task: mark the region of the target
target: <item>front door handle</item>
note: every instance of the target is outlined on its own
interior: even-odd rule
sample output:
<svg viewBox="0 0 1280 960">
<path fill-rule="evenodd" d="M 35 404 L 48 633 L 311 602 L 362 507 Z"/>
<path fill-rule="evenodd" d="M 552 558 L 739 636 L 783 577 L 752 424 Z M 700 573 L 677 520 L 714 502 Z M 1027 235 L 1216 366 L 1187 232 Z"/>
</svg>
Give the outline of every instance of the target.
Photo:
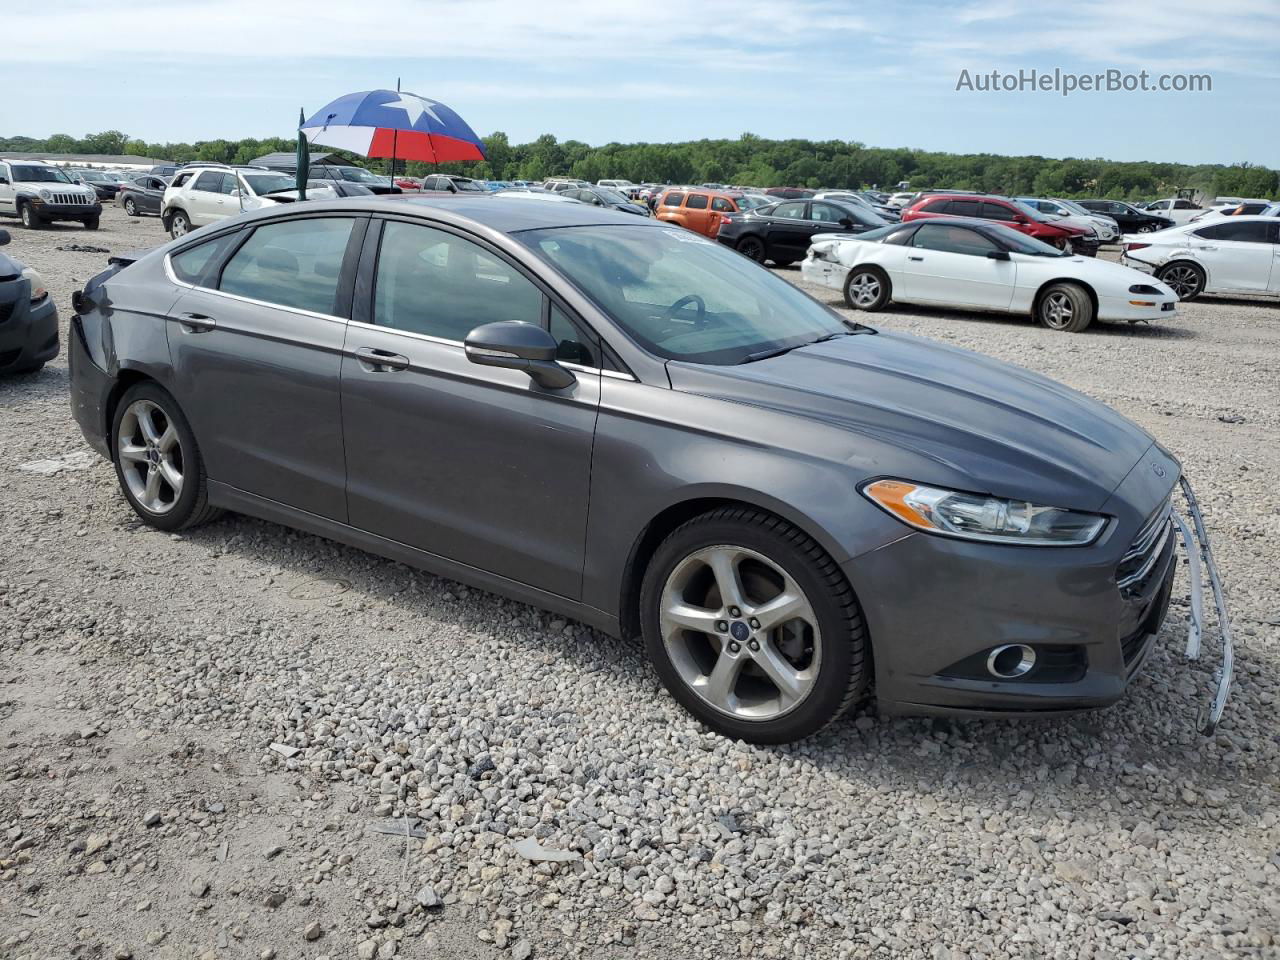
<svg viewBox="0 0 1280 960">
<path fill-rule="evenodd" d="M 1216 246 L 1210 245 L 1200 245 L 1198 249 L 1209 251 L 1214 251 L 1218 249 Z"/>
<path fill-rule="evenodd" d="M 370 372 L 388 372 L 406 369 L 409 365 L 409 360 L 406 356 L 375 348 L 362 347 L 355 350 L 354 355 Z"/>
<path fill-rule="evenodd" d="M 203 332 L 213 330 L 217 325 L 216 319 L 206 315 L 195 313 L 181 313 L 178 318 L 178 322 L 190 332 Z"/>
<path fill-rule="evenodd" d="M 924 258 L 921 256 L 911 256 L 909 255 L 907 259 L 911 261 L 922 262 Z"/>
</svg>

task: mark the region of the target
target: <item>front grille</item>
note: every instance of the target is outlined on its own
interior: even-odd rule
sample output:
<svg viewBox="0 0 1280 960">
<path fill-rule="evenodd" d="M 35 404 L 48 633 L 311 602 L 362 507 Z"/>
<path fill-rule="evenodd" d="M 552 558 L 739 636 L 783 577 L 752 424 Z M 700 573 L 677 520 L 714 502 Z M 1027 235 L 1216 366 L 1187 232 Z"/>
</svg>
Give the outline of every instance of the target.
<svg viewBox="0 0 1280 960">
<path fill-rule="evenodd" d="M 1123 596 L 1142 595 L 1150 585 L 1150 579 L 1157 569 L 1159 561 L 1172 536 L 1172 502 L 1171 497 L 1159 507 L 1141 528 L 1128 550 L 1122 558 L 1116 570 L 1116 582 Z"/>
<path fill-rule="evenodd" d="M 76 193 L 51 193 L 51 199 L 46 202 L 68 205 L 88 205 L 92 202 L 90 198 L 82 194 Z"/>
</svg>

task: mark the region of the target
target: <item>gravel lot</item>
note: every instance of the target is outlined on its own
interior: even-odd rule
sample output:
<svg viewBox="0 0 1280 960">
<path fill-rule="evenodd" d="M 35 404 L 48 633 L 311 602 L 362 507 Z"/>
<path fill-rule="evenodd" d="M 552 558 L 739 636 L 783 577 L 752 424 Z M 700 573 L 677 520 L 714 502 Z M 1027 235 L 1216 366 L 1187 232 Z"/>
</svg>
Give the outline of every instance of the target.
<svg viewBox="0 0 1280 960">
<path fill-rule="evenodd" d="M 539 611 L 282 527 L 236 516 L 178 537 L 143 528 L 118 494 L 112 468 L 87 452 L 68 410 L 65 358 L 0 388 L 0 957 L 213 958 L 785 957 L 1072 958 L 1280 956 L 1280 727 L 1280 314 L 1274 302 L 1207 298 L 1160 327 L 1098 326 L 1081 335 L 1058 335 L 1016 319 L 891 309 L 874 322 L 975 349 L 1050 374 L 1121 410 L 1175 450 L 1200 494 L 1226 584 L 1238 637 L 1237 682 L 1220 732 L 1206 740 L 1194 728 L 1218 656 L 1190 668 L 1180 661 L 1186 605 L 1176 603 L 1146 674 L 1114 710 L 1060 721 L 989 723 L 878 718 L 868 706 L 816 739 L 788 748 L 755 748 L 709 736 L 662 692 L 637 643 L 621 643 Z M 44 272 L 66 322 L 71 292 L 104 265 L 104 254 L 58 251 L 71 242 L 127 251 L 163 240 L 157 219 L 131 220 L 109 207 L 96 234 L 71 225 L 30 233 L 12 223 L 10 253 Z M 532 863 L 512 846 L 527 837 L 572 859 Z M 23 467 L 61 457 L 52 475 Z"/>
</svg>

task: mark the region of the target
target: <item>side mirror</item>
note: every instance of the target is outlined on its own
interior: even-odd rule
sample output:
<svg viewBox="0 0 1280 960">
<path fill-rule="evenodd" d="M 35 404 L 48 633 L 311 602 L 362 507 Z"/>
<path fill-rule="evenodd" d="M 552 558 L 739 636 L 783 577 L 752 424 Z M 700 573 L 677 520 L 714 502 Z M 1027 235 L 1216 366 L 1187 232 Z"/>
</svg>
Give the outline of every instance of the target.
<svg viewBox="0 0 1280 960">
<path fill-rule="evenodd" d="M 6 185 L 10 183 L 9 179 L 6 175 L 0 174 L 0 184 L 6 184 Z"/>
<path fill-rule="evenodd" d="M 0 246 L 7 245 L 10 241 L 10 235 L 7 230 L 0 229 Z"/>
<path fill-rule="evenodd" d="M 1022 214 L 1015 214 L 1013 218 L 1014 222 L 1018 223 L 1023 224 L 1030 222 L 1028 217 Z"/>
<path fill-rule="evenodd" d="M 560 365 L 556 359 L 558 345 L 556 340 L 540 326 L 520 321 L 503 321 L 481 325 L 472 330 L 465 339 L 464 348 L 467 358 L 475 364 L 525 371 L 540 387 L 551 390 L 563 389 L 576 381 L 574 374 Z"/>
<path fill-rule="evenodd" d="M 1008 251 L 1004 250 L 992 250 L 987 252 L 986 257 L 991 260 L 1002 261 L 1008 261 L 1011 259 Z"/>
<path fill-rule="evenodd" d="M 840 226 L 847 228 L 852 228 L 854 225 L 854 221 L 849 217 L 842 217 L 838 222 Z"/>
</svg>

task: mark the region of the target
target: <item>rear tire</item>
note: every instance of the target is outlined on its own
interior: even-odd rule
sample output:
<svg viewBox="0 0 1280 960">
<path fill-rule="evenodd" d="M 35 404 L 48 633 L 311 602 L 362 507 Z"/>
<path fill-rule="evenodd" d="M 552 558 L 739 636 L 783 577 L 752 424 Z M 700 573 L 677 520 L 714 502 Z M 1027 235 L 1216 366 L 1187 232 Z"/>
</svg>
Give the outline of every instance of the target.
<svg viewBox="0 0 1280 960">
<path fill-rule="evenodd" d="M 1093 304 L 1087 292 L 1076 283 L 1055 283 L 1041 293 L 1036 306 L 1036 319 L 1050 329 L 1070 333 L 1081 332 L 1089 326 L 1093 319 Z"/>
<path fill-rule="evenodd" d="M 887 273 L 876 267 L 856 267 L 849 272 L 844 285 L 844 296 L 846 304 L 852 309 L 872 312 L 882 309 L 890 300 L 891 286 Z"/>
<path fill-rule="evenodd" d="M 738 242 L 737 247 L 738 252 L 750 259 L 758 263 L 763 263 L 765 259 L 765 248 L 763 243 L 757 236 L 748 236 L 743 238 Z"/>
<path fill-rule="evenodd" d="M 123 205 L 126 215 L 130 217 L 138 217 L 138 212 L 136 204 L 132 197 L 130 197 L 125 199 L 124 205 Z"/>
<path fill-rule="evenodd" d="M 1181 301 L 1188 301 L 1194 299 L 1204 291 L 1206 276 L 1202 268 L 1195 264 L 1184 261 L 1178 261 L 1164 266 L 1155 273 L 1156 278 L 1171 288 Z"/>
<path fill-rule="evenodd" d="M 667 689 L 690 713 L 719 734 L 756 743 L 785 743 L 808 737 L 837 719 L 857 700 L 869 680 L 869 643 L 858 603 L 841 569 L 814 539 L 778 517 L 745 506 L 720 508 L 692 519 L 673 531 L 660 545 L 646 568 L 641 591 L 641 624 L 648 654 Z M 770 623 L 769 610 L 785 602 L 787 610 Z"/>
<path fill-rule="evenodd" d="M 172 531 L 198 526 L 217 518 L 223 511 L 208 504 L 207 477 L 194 435 L 176 400 L 166 391 L 153 382 L 141 382 L 128 389 L 114 412 L 111 434 L 111 452 L 121 490 L 130 506 L 145 523 L 158 529 Z"/>
<path fill-rule="evenodd" d="M 30 203 L 23 203 L 20 209 L 20 217 L 24 228 L 33 230 L 40 229 L 43 225 L 44 221 L 34 209 Z"/>
</svg>

